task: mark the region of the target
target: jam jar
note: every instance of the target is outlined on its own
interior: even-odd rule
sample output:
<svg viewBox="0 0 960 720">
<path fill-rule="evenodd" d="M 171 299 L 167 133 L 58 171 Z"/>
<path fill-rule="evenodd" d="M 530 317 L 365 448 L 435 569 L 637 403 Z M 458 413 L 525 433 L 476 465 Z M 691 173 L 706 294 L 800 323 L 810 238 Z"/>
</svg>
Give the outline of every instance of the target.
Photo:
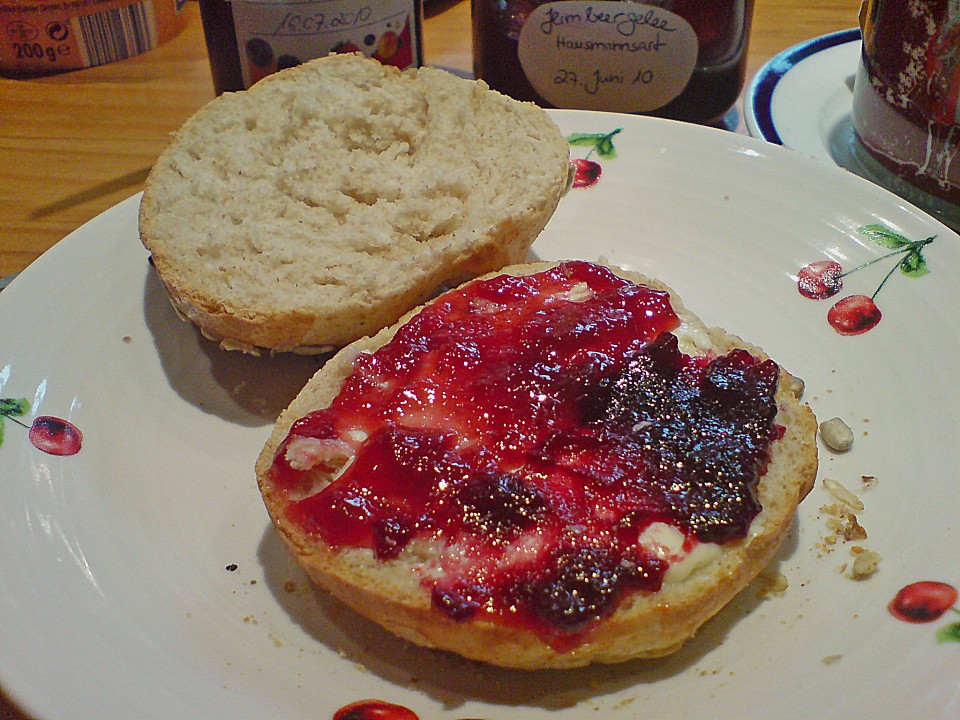
<svg viewBox="0 0 960 720">
<path fill-rule="evenodd" d="M 702 123 L 718 123 L 734 104 L 744 84 L 746 57 L 754 0 L 647 0 L 643 2 L 608 1 L 472 0 L 474 73 L 493 88 L 518 99 L 536 102 L 540 106 L 635 113 Z"/>
<path fill-rule="evenodd" d="M 953 0 L 871 0 L 863 4 L 860 18 L 863 40 L 861 57 L 854 86 L 851 142 L 856 171 L 927 211 L 956 230 L 960 230 L 960 128 L 960 6 Z"/>
<path fill-rule="evenodd" d="M 404 68 L 422 65 L 422 0 L 320 0 L 316 1 L 262 0 L 199 0 L 201 17 L 216 93 L 243 90 L 269 74 L 333 52 L 360 52 L 385 64 Z"/>
</svg>

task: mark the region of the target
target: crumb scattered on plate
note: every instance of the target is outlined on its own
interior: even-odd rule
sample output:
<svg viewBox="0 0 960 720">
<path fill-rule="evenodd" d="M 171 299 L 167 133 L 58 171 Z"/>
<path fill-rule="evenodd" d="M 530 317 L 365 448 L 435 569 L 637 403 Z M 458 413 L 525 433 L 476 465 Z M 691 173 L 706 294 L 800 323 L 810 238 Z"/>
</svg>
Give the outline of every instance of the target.
<svg viewBox="0 0 960 720">
<path fill-rule="evenodd" d="M 820 507 L 820 512 L 825 521 L 827 531 L 818 547 L 821 556 L 832 553 L 839 545 L 866 540 L 869 535 L 857 516 L 865 507 L 860 497 L 839 482 L 831 478 L 824 478 L 823 485 L 835 502 L 825 504 Z M 858 544 L 850 547 L 850 553 L 852 560 L 841 564 L 838 570 L 851 580 L 864 580 L 875 574 L 879 568 L 881 557 L 878 553 Z M 876 484 L 876 476 L 862 475 L 861 480 L 863 488 L 868 489 Z"/>
<path fill-rule="evenodd" d="M 786 576 L 782 572 L 774 570 L 766 570 L 759 575 L 757 580 L 758 584 L 758 595 L 763 598 L 782 593 L 789 587 L 789 582 Z"/>
</svg>

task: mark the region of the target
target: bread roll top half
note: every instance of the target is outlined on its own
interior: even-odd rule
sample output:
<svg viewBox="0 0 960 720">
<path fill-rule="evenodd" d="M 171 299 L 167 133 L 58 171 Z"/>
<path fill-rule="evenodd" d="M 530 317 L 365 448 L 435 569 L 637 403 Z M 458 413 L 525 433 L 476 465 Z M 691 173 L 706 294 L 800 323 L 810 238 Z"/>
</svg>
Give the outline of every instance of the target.
<svg viewBox="0 0 960 720">
<path fill-rule="evenodd" d="M 566 186 L 569 163 L 567 143 L 543 109 L 517 101 L 439 69 L 423 68 L 402 72 L 357 55 L 332 55 L 267 77 L 246 91 L 221 95 L 185 123 L 148 176 L 140 212 L 140 236 L 176 309 L 230 349 L 317 352 L 336 348 L 385 327 L 444 287 L 524 259 L 529 247 L 553 213 Z"/>
</svg>

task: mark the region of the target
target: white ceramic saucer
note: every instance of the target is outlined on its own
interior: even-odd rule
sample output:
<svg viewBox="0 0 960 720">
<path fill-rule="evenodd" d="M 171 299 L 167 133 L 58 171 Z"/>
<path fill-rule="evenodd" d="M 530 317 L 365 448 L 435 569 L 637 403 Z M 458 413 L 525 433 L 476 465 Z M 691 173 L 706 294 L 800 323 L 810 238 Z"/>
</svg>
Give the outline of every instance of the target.
<svg viewBox="0 0 960 720">
<path fill-rule="evenodd" d="M 759 70 L 748 87 L 745 104 L 745 122 L 751 135 L 788 147 L 859 173 L 859 166 L 849 150 L 853 82 L 861 48 L 860 29 L 851 29 L 818 37 L 792 47 L 777 55 Z"/>
</svg>

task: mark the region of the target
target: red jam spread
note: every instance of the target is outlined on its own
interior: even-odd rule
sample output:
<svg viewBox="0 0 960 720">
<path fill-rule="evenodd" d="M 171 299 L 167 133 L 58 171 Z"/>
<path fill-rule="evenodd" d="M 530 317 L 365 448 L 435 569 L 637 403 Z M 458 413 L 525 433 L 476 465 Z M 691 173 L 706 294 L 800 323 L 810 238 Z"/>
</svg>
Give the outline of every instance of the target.
<svg viewBox="0 0 960 720">
<path fill-rule="evenodd" d="M 628 593 L 659 591 L 670 562 L 640 542 L 641 534 L 654 523 L 666 523 L 682 532 L 686 553 L 702 542 L 718 543 L 743 538 L 760 509 L 755 489 L 782 428 L 774 424 L 779 366 L 739 350 L 712 358 L 683 355 L 673 333 L 681 325 L 665 292 L 624 280 L 603 267 L 573 260 L 529 277 L 499 276 L 447 293 L 401 328 L 390 343 L 355 360 L 353 372 L 332 404 L 297 421 L 276 453 L 271 480 L 288 495 L 288 518 L 334 547 L 367 547 L 386 562 L 415 542 L 433 543 L 443 551 L 418 570 L 437 610 L 461 622 L 479 616 L 532 630 L 558 649 L 573 648 L 597 621 L 611 614 Z M 334 481 L 318 491 L 314 486 L 315 470 L 334 474 Z"/>
</svg>

